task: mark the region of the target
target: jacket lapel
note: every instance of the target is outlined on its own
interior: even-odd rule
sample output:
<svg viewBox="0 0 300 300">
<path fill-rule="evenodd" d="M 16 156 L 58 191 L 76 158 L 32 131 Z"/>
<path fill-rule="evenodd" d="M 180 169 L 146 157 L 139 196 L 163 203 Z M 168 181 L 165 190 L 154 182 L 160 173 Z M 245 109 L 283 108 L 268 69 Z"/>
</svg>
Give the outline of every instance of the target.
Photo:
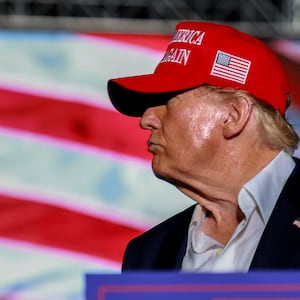
<svg viewBox="0 0 300 300">
<path fill-rule="evenodd" d="M 298 159 L 296 159 L 296 166 L 288 180 L 276 204 L 264 231 L 253 259 L 251 264 L 250 269 L 279 269 L 300 268 L 300 223 L 297 223 L 297 220 L 300 216 L 300 164 Z"/>
<path fill-rule="evenodd" d="M 163 235 L 164 235 L 163 241 L 160 246 L 160 251 L 156 261 L 156 264 L 159 269 L 167 269 L 180 270 L 181 268 L 182 261 L 186 251 L 187 244 L 188 230 L 190 222 L 195 206 L 195 204 L 176 216 L 176 218 L 171 218 L 168 223 L 167 230 Z"/>
</svg>

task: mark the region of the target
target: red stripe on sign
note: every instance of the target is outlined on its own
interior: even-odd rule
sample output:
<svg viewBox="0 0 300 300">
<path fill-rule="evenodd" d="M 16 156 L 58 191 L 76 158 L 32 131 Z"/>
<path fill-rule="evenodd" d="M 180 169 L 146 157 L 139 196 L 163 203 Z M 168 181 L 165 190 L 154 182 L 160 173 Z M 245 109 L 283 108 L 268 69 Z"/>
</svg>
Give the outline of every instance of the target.
<svg viewBox="0 0 300 300">
<path fill-rule="evenodd" d="M 51 98 L 12 91 L 0 89 L 0 97 L 6 101 L 0 101 L 0 126 L 4 126 L 46 135 L 57 138 L 62 139 L 106 149 L 124 154 L 146 159 L 152 158 L 147 151 L 146 142 L 149 133 L 139 128 L 139 119 L 124 116 L 117 112 L 80 103 L 59 101 Z"/>
<path fill-rule="evenodd" d="M 19 199 L 0 194 L 0 209 L 1 213 L 0 224 L 0 236 L 2 237 L 29 242 L 39 245 L 67 250 L 112 260 L 121 263 L 124 250 L 129 240 L 142 232 L 140 230 L 127 226 L 99 218 L 85 215 L 78 212 L 71 211 L 63 208 L 41 203 L 33 202 Z"/>
</svg>

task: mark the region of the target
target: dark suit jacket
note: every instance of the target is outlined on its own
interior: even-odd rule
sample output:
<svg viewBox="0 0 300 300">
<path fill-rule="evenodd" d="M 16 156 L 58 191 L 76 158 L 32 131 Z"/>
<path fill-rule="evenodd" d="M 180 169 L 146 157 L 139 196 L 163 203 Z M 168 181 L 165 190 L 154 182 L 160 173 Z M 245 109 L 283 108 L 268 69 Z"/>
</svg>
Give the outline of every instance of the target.
<svg viewBox="0 0 300 300">
<path fill-rule="evenodd" d="M 250 266 L 250 269 L 300 269 L 300 230 L 297 226 L 293 225 L 294 220 L 300 216 L 300 160 L 295 158 L 296 166 L 285 185 L 280 195 L 269 220 L 265 228 Z M 123 271 L 176 270 L 180 270 L 182 261 L 186 251 L 188 228 L 194 210 L 194 206 L 192 206 L 182 212 L 170 218 L 136 238 L 130 241 L 125 252 L 122 268 Z"/>
</svg>

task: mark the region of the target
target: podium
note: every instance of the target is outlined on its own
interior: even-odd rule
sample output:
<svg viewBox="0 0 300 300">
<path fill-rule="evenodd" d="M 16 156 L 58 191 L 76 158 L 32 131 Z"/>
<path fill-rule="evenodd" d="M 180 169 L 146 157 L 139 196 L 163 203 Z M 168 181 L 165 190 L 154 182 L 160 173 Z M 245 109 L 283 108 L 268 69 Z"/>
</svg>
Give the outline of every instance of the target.
<svg viewBox="0 0 300 300">
<path fill-rule="evenodd" d="M 176 273 L 164 272 L 142 273 L 138 272 L 134 273 L 112 274 L 108 275 L 102 274 L 86 274 L 86 290 L 85 292 L 86 300 L 174 300 L 272 300 L 300 300 L 300 270 L 298 271 L 271 271 L 240 273 L 192 273 Z"/>
</svg>

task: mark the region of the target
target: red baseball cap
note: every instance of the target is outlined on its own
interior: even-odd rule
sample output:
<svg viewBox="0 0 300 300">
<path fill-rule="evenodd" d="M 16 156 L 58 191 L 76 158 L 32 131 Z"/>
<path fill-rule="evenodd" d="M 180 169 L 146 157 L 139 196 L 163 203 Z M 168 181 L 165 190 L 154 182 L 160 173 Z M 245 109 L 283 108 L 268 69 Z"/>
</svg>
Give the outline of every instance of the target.
<svg viewBox="0 0 300 300">
<path fill-rule="evenodd" d="M 282 114 L 285 112 L 289 89 L 285 72 L 278 58 L 264 43 L 249 35 L 241 32 L 229 26 L 212 23 L 192 21 L 194 22 L 180 22 L 176 27 L 175 32 L 170 41 L 165 54 L 152 74 L 134 76 L 112 79 L 108 80 L 108 94 L 114 107 L 123 114 L 131 116 L 141 116 L 148 107 L 164 104 L 170 99 L 178 94 L 205 84 L 223 88 L 232 88 L 247 91 L 253 96 L 273 106 Z"/>
</svg>

